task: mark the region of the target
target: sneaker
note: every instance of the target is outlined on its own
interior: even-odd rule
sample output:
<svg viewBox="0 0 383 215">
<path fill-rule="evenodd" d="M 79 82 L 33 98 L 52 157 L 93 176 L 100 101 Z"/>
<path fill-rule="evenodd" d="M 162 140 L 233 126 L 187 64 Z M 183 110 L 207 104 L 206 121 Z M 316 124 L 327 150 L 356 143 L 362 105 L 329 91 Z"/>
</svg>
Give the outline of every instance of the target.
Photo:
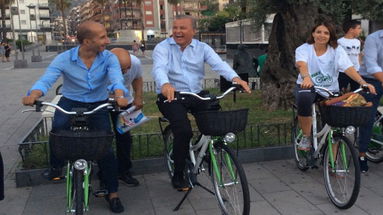
<svg viewBox="0 0 383 215">
<path fill-rule="evenodd" d="M 42 173 L 42 176 L 48 180 L 53 181 L 60 181 L 64 179 L 65 177 L 64 175 L 63 177 L 62 171 L 63 173 L 63 169 L 61 168 L 57 168 L 51 167 L 53 168 L 50 168 L 46 170 Z"/>
<path fill-rule="evenodd" d="M 184 174 L 174 174 L 174 176 L 173 176 L 171 181 L 174 188 L 179 191 L 188 191 L 190 188 L 188 184 L 183 175 Z"/>
<path fill-rule="evenodd" d="M 110 199 L 109 198 L 108 196 L 105 196 L 106 201 L 109 203 L 110 210 L 114 213 L 122 213 L 124 210 L 124 208 L 119 198 L 118 197 Z"/>
<path fill-rule="evenodd" d="M 128 172 L 129 173 L 124 174 L 119 176 L 119 180 L 123 181 L 126 185 L 133 187 L 137 186 L 139 185 L 139 181 L 135 178 Z"/>
<path fill-rule="evenodd" d="M 360 159 L 359 160 L 360 168 L 362 173 L 367 173 L 369 169 L 367 162 L 367 161 L 366 157 L 362 156 L 358 158 Z"/>
<path fill-rule="evenodd" d="M 306 151 L 310 151 L 311 149 L 311 137 L 303 136 L 301 140 L 297 145 L 297 149 L 299 150 Z"/>
</svg>

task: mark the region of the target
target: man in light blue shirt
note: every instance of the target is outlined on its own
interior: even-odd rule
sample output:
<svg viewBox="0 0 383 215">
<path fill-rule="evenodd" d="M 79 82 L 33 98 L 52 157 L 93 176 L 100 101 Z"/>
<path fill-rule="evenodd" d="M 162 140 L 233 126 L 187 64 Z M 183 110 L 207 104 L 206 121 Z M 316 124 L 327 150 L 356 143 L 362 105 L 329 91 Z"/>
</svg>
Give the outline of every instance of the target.
<svg viewBox="0 0 383 215">
<path fill-rule="evenodd" d="M 359 158 L 362 173 L 368 171 L 367 159 L 366 161 L 365 154 L 371 137 L 373 124 L 378 106 L 382 95 L 383 95 L 383 90 L 382 86 L 383 80 L 383 30 L 379 30 L 369 35 L 366 39 L 364 48 L 364 52 L 363 61 L 360 68 L 360 74 L 365 80 L 367 82 L 375 86 L 377 95 L 369 94 L 365 95 L 366 100 L 373 102 L 373 106 L 374 110 L 370 117 L 370 120 L 367 126 L 360 127 L 359 148 Z"/>
<path fill-rule="evenodd" d="M 111 91 L 114 91 L 116 102 L 121 107 L 127 107 L 128 101 L 124 96 L 128 91 L 123 84 L 123 79 L 120 66 L 117 57 L 110 52 L 105 50 L 106 46 L 110 42 L 105 29 L 103 25 L 92 21 L 86 21 L 78 26 L 77 37 L 80 45 L 57 56 L 47 68 L 45 73 L 32 87 L 22 101 L 24 105 L 33 105 L 38 98 L 46 94 L 47 92 L 60 76 L 63 76 L 63 83 L 62 92 L 63 96 L 58 103 L 58 105 L 69 112 L 72 108 L 85 108 L 92 109 L 107 101 L 108 97 L 108 84 Z M 106 156 L 97 162 L 103 173 L 101 179 L 105 184 L 109 194 L 106 197 L 112 212 L 117 213 L 122 213 L 124 209 L 118 196 L 117 164 L 111 147 Z M 108 111 L 100 111 L 89 116 L 88 120 L 90 130 L 95 131 L 111 131 Z M 56 110 L 52 124 L 52 132 L 57 132 L 63 130 L 69 130 L 71 126 L 71 120 L 70 116 Z M 54 153 L 50 153 L 51 166 L 50 170 L 46 175 L 50 180 L 60 179 L 64 162 L 59 160 L 55 157 Z"/>
<path fill-rule="evenodd" d="M 188 97 L 181 101 L 174 100 L 174 91 L 183 91 L 197 93 L 202 93 L 202 82 L 205 76 L 204 65 L 205 62 L 211 66 L 212 70 L 217 72 L 227 80 L 236 82 L 244 88 L 246 92 L 250 93 L 250 90 L 246 82 L 240 79 L 234 70 L 216 54 L 214 50 L 208 45 L 192 38 L 196 32 L 196 23 L 194 17 L 183 15 L 176 17 L 173 23 L 173 31 L 172 37 L 163 41 L 156 46 L 153 52 L 153 66 L 152 75 L 156 83 L 156 91 L 158 95 L 157 105 L 162 114 L 170 121 L 170 125 L 174 136 L 173 151 L 175 166 L 174 175 L 172 179 L 173 187 L 178 190 L 188 190 L 189 187 L 184 177 L 183 172 L 185 165 L 185 160 L 188 152 L 189 142 L 192 136 L 192 129 L 187 114 L 189 110 L 193 113 L 208 109 L 208 103 Z"/>
</svg>

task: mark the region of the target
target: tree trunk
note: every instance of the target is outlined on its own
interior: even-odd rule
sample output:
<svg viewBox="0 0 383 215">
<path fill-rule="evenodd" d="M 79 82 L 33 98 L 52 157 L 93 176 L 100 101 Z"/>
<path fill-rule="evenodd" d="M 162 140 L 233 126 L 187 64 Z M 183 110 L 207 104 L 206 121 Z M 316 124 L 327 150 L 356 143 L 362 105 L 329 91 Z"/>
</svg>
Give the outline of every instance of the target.
<svg viewBox="0 0 383 215">
<path fill-rule="evenodd" d="M 293 89 L 294 89 L 298 73 L 295 67 L 295 49 L 306 41 L 310 31 L 319 15 L 318 8 L 310 4 L 295 5 L 293 6 L 286 3 L 281 5 L 281 12 L 276 14 L 273 23 L 273 25 L 269 40 L 267 59 L 261 75 L 263 102 L 269 109 L 274 110 L 278 108 L 288 109 L 294 101 Z"/>
</svg>

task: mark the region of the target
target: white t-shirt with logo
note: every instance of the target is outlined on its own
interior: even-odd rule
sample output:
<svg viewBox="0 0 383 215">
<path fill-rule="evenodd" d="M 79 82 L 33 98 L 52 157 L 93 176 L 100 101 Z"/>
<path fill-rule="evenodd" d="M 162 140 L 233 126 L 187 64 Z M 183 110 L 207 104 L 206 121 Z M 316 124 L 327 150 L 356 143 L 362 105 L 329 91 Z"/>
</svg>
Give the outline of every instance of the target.
<svg viewBox="0 0 383 215">
<path fill-rule="evenodd" d="M 340 70 L 346 70 L 353 65 L 343 48 L 339 46 L 335 49 L 328 45 L 327 51 L 323 55 L 319 56 L 316 55 L 313 44 L 306 43 L 296 48 L 295 54 L 296 62 L 301 61 L 306 62 L 308 67 L 308 71 L 311 78 L 315 86 L 325 87 L 326 88 L 333 92 L 339 92 L 338 78 Z M 296 82 L 296 83 L 301 84 L 303 80 L 300 74 Z"/>
<path fill-rule="evenodd" d="M 361 46 L 361 42 L 357 39 L 348 39 L 343 37 L 337 40 L 338 44 L 345 50 L 354 66 L 354 67 L 358 72 L 360 67 L 359 61 L 359 57 Z M 342 70 L 340 70 L 340 72 L 345 72 Z"/>
</svg>

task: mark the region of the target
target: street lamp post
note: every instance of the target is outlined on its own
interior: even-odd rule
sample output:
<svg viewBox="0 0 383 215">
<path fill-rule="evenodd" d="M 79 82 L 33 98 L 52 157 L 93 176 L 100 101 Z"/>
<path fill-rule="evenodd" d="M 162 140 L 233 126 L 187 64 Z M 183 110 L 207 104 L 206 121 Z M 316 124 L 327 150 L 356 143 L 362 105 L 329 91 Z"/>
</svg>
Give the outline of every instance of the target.
<svg viewBox="0 0 383 215">
<path fill-rule="evenodd" d="M 20 1 L 16 0 L 17 6 L 17 10 L 19 26 L 19 33 L 18 38 L 20 41 L 21 51 L 22 55 L 22 59 L 21 60 L 17 59 L 17 53 L 16 55 L 16 59 L 14 61 L 14 68 L 26 68 L 28 65 L 27 60 L 25 59 L 23 43 L 21 39 L 20 40 L 21 31 L 20 11 L 19 8 L 19 2 Z M 15 49 L 17 49 L 15 41 L 16 40 L 15 35 L 12 36 L 14 36 L 13 40 L 14 38 Z M 13 23 L 13 14 L 12 16 L 12 25 Z M 13 31 L 14 33 L 14 30 Z"/>
<path fill-rule="evenodd" d="M 32 4 L 31 4 L 27 6 L 29 10 L 30 19 L 30 24 L 31 36 L 32 40 L 37 43 L 38 54 L 36 57 L 35 52 L 35 47 L 32 47 L 32 52 L 31 61 L 34 62 L 40 62 L 42 61 L 42 57 L 40 56 L 39 47 L 39 42 L 37 36 L 37 22 L 36 9 L 36 5 Z M 34 9 L 34 15 L 35 25 L 35 29 L 36 39 L 34 38 L 32 28 L 32 22 L 31 9 Z"/>
</svg>

